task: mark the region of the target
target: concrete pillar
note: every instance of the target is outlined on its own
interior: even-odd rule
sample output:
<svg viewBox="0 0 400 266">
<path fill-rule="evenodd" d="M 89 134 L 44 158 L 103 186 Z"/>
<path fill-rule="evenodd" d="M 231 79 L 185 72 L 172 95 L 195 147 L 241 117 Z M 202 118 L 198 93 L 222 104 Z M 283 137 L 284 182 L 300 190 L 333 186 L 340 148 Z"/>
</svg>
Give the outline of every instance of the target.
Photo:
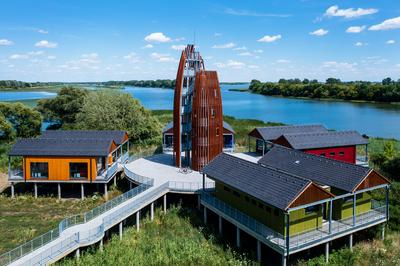
<svg viewBox="0 0 400 266">
<path fill-rule="evenodd" d="M 37 190 L 37 184 L 35 181 L 34 186 L 34 197 L 37 198 L 37 193 L 38 195 Z"/>
<path fill-rule="evenodd" d="M 163 197 L 163 210 L 165 214 L 167 211 L 167 196 L 166 193 Z"/>
<path fill-rule="evenodd" d="M 136 214 L 136 228 L 139 233 L 140 223 L 140 211 L 137 211 Z"/>
<path fill-rule="evenodd" d="M 14 184 L 12 181 L 11 186 L 11 197 L 14 198 L 15 197 Z"/>
<path fill-rule="evenodd" d="M 114 186 L 118 185 L 117 184 L 116 180 L 117 176 L 115 174 L 114 178 L 113 182 L 114 180 Z"/>
<path fill-rule="evenodd" d="M 154 202 L 152 202 L 150 206 L 150 218 L 152 222 L 154 219 Z"/>
<path fill-rule="evenodd" d="M 131 191 L 132 187 L 132 182 L 128 181 L 129 183 L 129 188 Z"/>
<path fill-rule="evenodd" d="M 103 237 L 100 241 L 99 246 L 100 251 L 102 252 L 103 250 Z"/>
<path fill-rule="evenodd" d="M 329 242 L 325 243 L 325 262 L 328 263 L 329 261 Z"/>
<path fill-rule="evenodd" d="M 381 236 L 382 240 L 385 240 L 385 227 L 383 224 L 381 232 Z"/>
<path fill-rule="evenodd" d="M 282 255 L 282 266 L 286 266 L 286 256 L 284 255 Z"/>
<path fill-rule="evenodd" d="M 350 234 L 349 237 L 349 248 L 352 253 L 353 250 L 353 234 Z"/>
<path fill-rule="evenodd" d="M 239 249 L 241 245 L 240 236 L 240 231 L 239 227 L 236 227 L 236 245 Z"/>
<path fill-rule="evenodd" d="M 119 234 L 120 240 L 122 240 L 123 226 L 122 222 L 120 222 L 119 225 Z"/>
<path fill-rule="evenodd" d="M 207 209 L 204 205 L 203 218 L 204 225 L 205 224 L 207 224 Z"/>
<path fill-rule="evenodd" d="M 58 190 L 58 199 L 61 199 L 61 184 L 59 183 L 57 184 L 58 188 L 57 186 Z"/>
<path fill-rule="evenodd" d="M 107 201 L 108 199 L 108 191 L 107 184 L 104 184 L 104 196 Z"/>
<path fill-rule="evenodd" d="M 78 261 L 80 257 L 80 249 L 78 248 L 75 253 L 75 256 Z"/>
<path fill-rule="evenodd" d="M 85 196 L 84 189 L 84 185 L 85 184 L 81 183 L 81 199 L 83 200 Z"/>
<path fill-rule="evenodd" d="M 261 252 L 261 243 L 258 239 L 257 241 L 257 258 L 258 262 L 261 262 L 262 253 Z"/>
<path fill-rule="evenodd" d="M 218 216 L 219 220 L 219 234 L 222 235 L 223 234 L 222 221 L 222 217 L 220 216 Z"/>
</svg>

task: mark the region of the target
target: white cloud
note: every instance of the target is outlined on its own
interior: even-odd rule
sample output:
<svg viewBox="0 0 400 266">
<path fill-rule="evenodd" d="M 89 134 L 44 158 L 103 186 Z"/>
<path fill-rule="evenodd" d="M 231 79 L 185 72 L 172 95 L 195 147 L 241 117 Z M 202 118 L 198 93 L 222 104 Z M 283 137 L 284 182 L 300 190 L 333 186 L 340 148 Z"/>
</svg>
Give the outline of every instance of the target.
<svg viewBox="0 0 400 266">
<path fill-rule="evenodd" d="M 226 63 L 220 63 L 220 62 L 213 64 L 215 65 L 219 68 L 227 68 L 240 69 L 244 67 L 246 65 L 242 62 L 233 60 L 228 60 L 228 62 Z"/>
<path fill-rule="evenodd" d="M 180 51 L 184 50 L 186 46 L 184 45 L 173 45 L 172 44 L 171 49 Z"/>
<path fill-rule="evenodd" d="M 95 64 L 100 63 L 99 57 L 97 53 L 92 53 L 88 54 L 83 54 L 81 57 L 80 62 L 90 63 L 91 64 Z"/>
<path fill-rule="evenodd" d="M 178 42 L 186 40 L 185 39 L 185 37 L 180 37 L 173 40 L 177 42 Z"/>
<path fill-rule="evenodd" d="M 154 32 L 156 33 L 152 33 L 145 37 L 144 40 L 148 42 L 158 42 L 163 43 L 172 41 L 171 40 L 171 38 L 163 34 L 165 33 L 159 32 Z"/>
<path fill-rule="evenodd" d="M 355 18 L 367 15 L 374 14 L 378 12 L 378 9 L 370 8 L 366 9 L 360 8 L 354 9 L 356 8 L 341 9 L 336 5 L 329 7 L 326 11 L 324 15 L 330 17 L 338 17 L 351 18 Z"/>
<path fill-rule="evenodd" d="M 328 34 L 329 31 L 327 30 L 325 30 L 321 28 L 322 29 L 319 29 L 309 33 L 310 35 L 319 36 L 323 36 L 327 34 Z"/>
<path fill-rule="evenodd" d="M 243 46 L 241 47 L 237 47 L 232 50 L 239 51 L 244 50 L 242 51 L 247 50 L 247 47 Z"/>
<path fill-rule="evenodd" d="M 46 40 L 42 40 L 38 42 L 34 45 L 37 47 L 50 48 L 55 48 L 59 45 L 56 43 L 50 42 Z"/>
<path fill-rule="evenodd" d="M 13 42 L 7 39 L 0 39 L 0 46 L 10 46 L 14 44 Z"/>
<path fill-rule="evenodd" d="M 374 25 L 370 27 L 369 26 L 369 30 L 376 31 L 381 30 L 385 30 L 400 29 L 400 16 L 390 19 L 388 19 L 379 24 Z"/>
<path fill-rule="evenodd" d="M 228 43 L 219 45 L 215 45 L 211 47 L 213 48 L 218 49 L 223 49 L 232 48 L 236 46 L 237 45 L 232 42 Z"/>
<path fill-rule="evenodd" d="M 290 60 L 286 59 L 279 59 L 275 62 L 280 63 L 290 63 Z"/>
<path fill-rule="evenodd" d="M 388 44 L 395 44 L 395 40 L 389 40 L 385 43 Z"/>
<path fill-rule="evenodd" d="M 42 34 L 48 34 L 48 31 L 47 31 L 43 29 L 39 29 L 38 32 Z"/>
<path fill-rule="evenodd" d="M 268 43 L 276 41 L 282 38 L 283 37 L 279 34 L 280 35 L 276 35 L 272 36 L 266 35 L 258 40 L 258 42 L 264 42 Z"/>
<path fill-rule="evenodd" d="M 363 31 L 366 27 L 367 26 L 352 26 L 348 28 L 347 28 L 346 32 L 349 33 L 359 33 Z"/>
<path fill-rule="evenodd" d="M 123 56 L 123 58 L 133 63 L 141 62 L 140 61 L 140 60 L 136 53 L 132 52 L 127 55 Z"/>
<path fill-rule="evenodd" d="M 170 54 L 163 54 L 155 52 L 150 54 L 151 58 L 155 59 L 156 61 L 163 62 L 176 62 L 175 58 L 171 57 Z"/>
<path fill-rule="evenodd" d="M 356 66 L 359 64 L 355 63 L 341 62 L 332 61 L 326 61 L 328 62 L 324 62 L 322 66 L 331 70 L 341 70 L 350 71 L 354 71 Z"/>
<path fill-rule="evenodd" d="M 361 46 L 365 46 L 365 43 L 359 42 L 357 42 L 353 45 L 360 47 Z"/>
<path fill-rule="evenodd" d="M 98 54 L 96 53 L 89 53 L 87 54 L 82 54 L 80 58 L 77 60 L 72 60 L 65 62 L 66 63 L 60 66 L 60 67 L 65 69 L 74 70 L 78 70 L 83 68 L 96 70 L 99 69 L 99 65 L 101 62 Z"/>
<path fill-rule="evenodd" d="M 216 33 L 218 32 L 214 33 L 214 37 L 219 37 L 223 35 L 220 33 Z"/>
<path fill-rule="evenodd" d="M 36 56 L 42 55 L 45 53 L 42 51 L 32 51 L 27 53 L 29 54 L 27 55 Z"/>
<path fill-rule="evenodd" d="M 56 56 L 50 55 L 46 57 L 48 58 L 46 59 L 52 60 L 56 59 Z"/>
<path fill-rule="evenodd" d="M 258 49 L 253 51 L 255 53 L 263 53 L 263 50 L 262 49 Z"/>
<path fill-rule="evenodd" d="M 10 56 L 9 59 L 28 59 L 29 57 L 28 55 L 24 54 L 14 54 Z"/>
<path fill-rule="evenodd" d="M 150 49 L 154 47 L 152 44 L 148 44 L 144 46 L 143 45 L 142 49 Z"/>
<path fill-rule="evenodd" d="M 224 11 L 224 13 L 231 15 L 238 16 L 243 16 L 262 17 L 275 17 L 284 18 L 292 16 L 289 14 L 283 14 L 265 13 L 261 13 L 245 10 L 238 10 L 230 8 L 226 8 Z"/>
<path fill-rule="evenodd" d="M 243 52 L 238 54 L 240 56 L 251 56 L 253 55 L 249 52 Z"/>
<path fill-rule="evenodd" d="M 251 69 L 259 69 L 260 67 L 256 65 L 248 65 L 248 68 Z"/>
</svg>

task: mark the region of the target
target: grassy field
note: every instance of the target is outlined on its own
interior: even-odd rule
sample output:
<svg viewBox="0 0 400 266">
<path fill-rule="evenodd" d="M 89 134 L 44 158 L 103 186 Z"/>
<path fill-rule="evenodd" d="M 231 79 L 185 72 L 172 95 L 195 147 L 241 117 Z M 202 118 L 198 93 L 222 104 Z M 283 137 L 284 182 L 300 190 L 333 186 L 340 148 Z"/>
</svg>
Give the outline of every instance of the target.
<svg viewBox="0 0 400 266">
<path fill-rule="evenodd" d="M 118 236 L 113 237 L 110 242 L 106 245 L 103 252 L 92 249 L 82 255 L 79 261 L 73 258 L 66 259 L 58 264 L 63 265 L 174 265 L 256 265 L 256 263 L 248 259 L 244 256 L 236 253 L 227 246 L 221 245 L 215 237 L 207 232 L 202 225 L 196 210 L 190 209 L 184 209 L 180 207 L 173 207 L 168 210 L 166 215 L 157 210 L 153 223 L 147 219 L 143 221 L 140 232 L 137 232 L 135 228 L 130 227 L 124 233 L 122 241 L 120 241 Z"/>
<path fill-rule="evenodd" d="M 36 199 L 31 196 L 19 196 L 14 199 L 4 195 L 0 195 L 0 227 L 2 231 L 0 239 L 0 254 L 12 249 L 21 244 L 58 226 L 59 222 L 66 217 L 74 215 L 91 209 L 105 201 L 100 197 L 88 198 L 84 200 L 74 199 L 59 200 L 53 197 L 40 197 Z"/>
</svg>

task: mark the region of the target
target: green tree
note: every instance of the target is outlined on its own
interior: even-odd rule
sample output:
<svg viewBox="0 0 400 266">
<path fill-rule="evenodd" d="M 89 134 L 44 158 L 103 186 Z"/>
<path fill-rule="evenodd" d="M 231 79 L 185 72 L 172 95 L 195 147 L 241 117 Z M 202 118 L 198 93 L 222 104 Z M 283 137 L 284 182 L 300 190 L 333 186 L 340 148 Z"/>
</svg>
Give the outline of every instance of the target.
<svg viewBox="0 0 400 266">
<path fill-rule="evenodd" d="M 32 137 L 36 136 L 40 134 L 41 124 L 42 121 L 40 113 L 33 109 L 21 103 L 0 103 L 0 121 L 1 125 L 0 134 L 4 136 L 6 140 L 14 137 L 14 136 L 23 138 Z M 12 128 L 12 133 L 11 130 L 11 126 Z"/>
<path fill-rule="evenodd" d="M 157 119 L 152 116 L 150 112 L 143 107 L 138 100 L 132 98 L 130 94 L 123 93 L 115 91 L 97 91 L 95 92 L 90 92 L 88 97 L 86 97 L 80 112 L 77 116 L 77 123 L 75 128 L 80 129 L 114 130 L 124 130 L 128 132 L 130 139 L 133 143 L 148 144 L 154 144 L 159 142 L 161 134 L 160 129 L 161 127 Z"/>
<path fill-rule="evenodd" d="M 80 112 L 83 105 L 85 99 L 88 94 L 87 90 L 71 87 L 63 87 L 60 91 L 56 97 L 51 99 L 43 99 L 38 102 L 37 109 L 44 117 L 45 121 L 54 123 L 59 127 L 63 126 L 68 127 L 76 123 L 76 115 Z"/>
<path fill-rule="evenodd" d="M 396 154 L 395 145 L 393 141 L 389 141 L 385 143 L 383 149 L 383 153 L 388 160 L 389 158 L 389 160 L 394 158 Z"/>
</svg>

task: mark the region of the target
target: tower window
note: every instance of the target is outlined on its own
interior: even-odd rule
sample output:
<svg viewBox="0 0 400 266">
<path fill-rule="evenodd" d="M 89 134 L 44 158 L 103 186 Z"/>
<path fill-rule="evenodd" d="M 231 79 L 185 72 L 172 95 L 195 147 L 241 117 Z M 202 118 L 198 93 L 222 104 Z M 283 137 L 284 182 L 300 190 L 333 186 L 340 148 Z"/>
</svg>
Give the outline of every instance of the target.
<svg viewBox="0 0 400 266">
<path fill-rule="evenodd" d="M 214 117 L 215 117 L 215 111 L 212 107 L 211 112 L 211 116 Z"/>
<path fill-rule="evenodd" d="M 219 127 L 217 127 L 216 130 L 216 136 L 219 136 Z"/>
</svg>

